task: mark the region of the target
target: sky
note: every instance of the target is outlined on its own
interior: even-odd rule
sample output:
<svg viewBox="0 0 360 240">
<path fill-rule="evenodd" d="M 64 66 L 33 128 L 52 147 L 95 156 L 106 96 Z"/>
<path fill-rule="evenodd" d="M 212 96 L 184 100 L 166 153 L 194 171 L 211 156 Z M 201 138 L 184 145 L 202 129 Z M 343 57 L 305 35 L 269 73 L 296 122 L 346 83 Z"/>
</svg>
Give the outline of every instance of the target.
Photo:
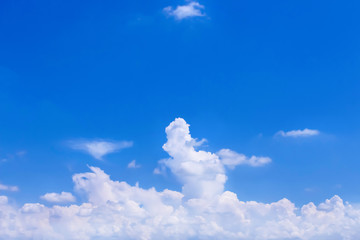
<svg viewBox="0 0 360 240">
<path fill-rule="evenodd" d="M 86 1 L 2 0 L 0 7 L 0 239 L 168 239 L 170 235 L 175 239 L 342 239 L 351 240 L 360 238 L 360 157 L 360 70 L 360 1 L 292 1 L 234 0 L 224 1 L 162 0 Z"/>
</svg>

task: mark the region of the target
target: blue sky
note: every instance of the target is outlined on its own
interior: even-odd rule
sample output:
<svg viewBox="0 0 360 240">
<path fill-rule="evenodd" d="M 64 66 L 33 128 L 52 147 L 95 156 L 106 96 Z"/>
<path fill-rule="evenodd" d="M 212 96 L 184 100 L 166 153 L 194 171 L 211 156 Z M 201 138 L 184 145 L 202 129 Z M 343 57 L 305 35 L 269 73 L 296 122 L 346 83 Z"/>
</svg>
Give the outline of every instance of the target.
<svg viewBox="0 0 360 240">
<path fill-rule="evenodd" d="M 317 204 L 335 195 L 354 204 L 360 203 L 360 160 L 360 111 L 359 82 L 360 46 L 359 18 L 360 3 L 356 1 L 234 1 L 177 1 L 173 0 L 151 1 L 5 1 L 0 2 L 0 180 L 4 189 L 0 193 L 19 206 L 26 203 L 39 203 L 52 206 L 41 197 L 47 193 L 73 192 L 72 175 L 89 171 L 88 166 L 99 167 L 114 180 L 125 181 L 131 185 L 138 183 L 144 190 L 154 186 L 158 192 L 167 189 L 181 192 L 183 184 L 169 166 L 166 174 L 153 174 L 159 160 L 169 158 L 169 153 L 161 147 L 168 141 L 164 129 L 179 116 L 189 124 L 192 138 L 208 140 L 202 145 L 195 148 L 214 153 L 227 149 L 246 156 L 267 157 L 272 161 L 258 168 L 247 164 L 226 171 L 225 189 L 237 194 L 241 201 L 273 202 L 286 198 L 300 206 L 309 202 Z M 114 148 L 98 159 L 87 153 L 83 143 L 105 142 L 114 144 Z M 302 135 L 304 129 L 315 130 L 314 134 Z M 77 205 L 86 200 L 79 194 L 76 198 Z M 135 168 L 126 167 L 132 160 L 136 160 Z"/>
</svg>

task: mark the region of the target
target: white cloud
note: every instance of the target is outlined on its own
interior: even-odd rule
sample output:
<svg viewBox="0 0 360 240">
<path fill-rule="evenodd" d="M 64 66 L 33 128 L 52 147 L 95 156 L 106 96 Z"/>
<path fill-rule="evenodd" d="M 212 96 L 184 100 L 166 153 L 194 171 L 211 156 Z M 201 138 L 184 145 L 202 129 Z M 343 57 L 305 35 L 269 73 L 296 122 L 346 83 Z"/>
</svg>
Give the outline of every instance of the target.
<svg viewBox="0 0 360 240">
<path fill-rule="evenodd" d="M 360 209 L 343 202 L 340 197 L 335 196 L 318 205 L 310 203 L 298 208 L 291 202 L 286 199 L 271 203 L 249 202 L 240 201 L 236 194 L 228 191 L 220 192 L 209 199 L 199 198 L 186 199 L 182 193 L 169 190 L 157 191 L 153 188 L 143 189 L 136 185 L 132 186 L 124 182 L 112 181 L 109 176 L 100 169 L 95 167 L 90 167 L 91 172 L 77 174 L 73 176 L 75 187 L 79 194 L 84 194 L 86 201 L 80 205 L 59 206 L 47 207 L 38 203 L 26 203 L 19 209 L 9 204 L 6 196 L 0 196 L 0 239 L 125 239 L 242 239 L 246 240 L 265 239 L 293 239 L 316 240 L 320 239 L 335 240 L 341 239 L 356 240 L 360 238 Z"/>
<path fill-rule="evenodd" d="M 0 190 L 11 191 L 15 192 L 13 191 L 17 191 L 20 189 L 16 186 L 11 186 L 0 184 Z"/>
<path fill-rule="evenodd" d="M 83 140 L 79 141 L 70 141 L 69 143 L 70 147 L 76 150 L 80 150 L 84 151 L 89 154 L 95 158 L 99 160 L 102 160 L 103 156 L 118 151 L 122 149 L 131 147 L 133 143 L 128 141 L 114 142 L 116 141 L 106 141 L 102 140 L 86 141 Z"/>
<path fill-rule="evenodd" d="M 27 151 L 23 150 L 21 151 L 16 152 L 16 154 L 18 157 L 22 157 L 27 154 Z"/>
<path fill-rule="evenodd" d="M 140 168 L 141 166 L 142 165 L 136 164 L 136 160 L 132 160 L 128 165 L 127 167 L 130 168 Z"/>
<path fill-rule="evenodd" d="M 250 158 L 245 156 L 244 154 L 240 154 L 233 151 L 229 149 L 221 149 L 217 154 L 220 158 L 223 164 L 231 169 L 238 165 L 249 165 L 255 167 L 259 167 L 267 164 L 271 162 L 271 158 L 267 157 L 263 157 L 251 156 Z"/>
<path fill-rule="evenodd" d="M 280 131 L 275 135 L 279 135 L 283 137 L 307 137 L 319 135 L 321 133 L 317 130 L 314 130 L 306 128 L 303 130 L 294 130 L 286 132 L 282 131 Z"/>
<path fill-rule="evenodd" d="M 76 202 L 76 198 L 71 194 L 73 193 L 67 192 L 61 192 L 60 194 L 58 193 L 47 193 L 39 198 L 49 202 L 56 203 Z"/>
<path fill-rule="evenodd" d="M 160 166 L 167 166 L 173 174 L 178 178 L 183 185 L 183 192 L 187 198 L 195 197 L 210 198 L 222 192 L 227 178 L 224 166 L 228 166 L 229 168 L 233 168 L 237 165 L 242 164 L 247 164 L 251 166 L 261 166 L 272 161 L 267 157 L 257 157 L 253 156 L 249 158 L 228 149 L 220 150 L 217 154 L 203 151 L 198 151 L 194 148 L 197 147 L 201 144 L 191 137 L 188 124 L 181 118 L 176 118 L 166 129 L 167 141 L 162 148 L 171 156 L 171 158 L 160 161 Z M 160 168 L 153 173 L 159 173 Z"/>
<path fill-rule="evenodd" d="M 168 190 L 158 191 L 154 188 L 144 189 L 137 184 L 132 186 L 125 182 L 114 181 L 100 168 L 90 167 L 91 171 L 73 175 L 74 188 L 77 194 L 82 195 L 83 203 L 48 207 L 38 203 L 26 203 L 20 208 L 8 203 L 7 196 L 0 196 L 0 239 L 77 239 L 81 240 L 100 239 L 117 239 L 121 240 L 136 239 L 148 240 L 153 239 L 205 239 L 282 240 L 360 240 L 360 208 L 344 202 L 339 196 L 335 196 L 317 205 L 311 203 L 298 207 L 286 198 L 270 203 L 264 203 L 252 201 L 242 202 L 235 193 L 223 190 L 226 178 L 224 165 L 231 166 L 248 163 L 251 158 L 232 159 L 228 165 L 224 164 L 217 154 L 195 150 L 196 141 L 191 137 L 188 124 L 182 119 L 177 119 L 166 128 L 168 141 L 163 147 L 171 157 L 163 162 L 163 166 L 168 167 L 183 184 L 182 192 Z M 236 158 L 240 154 L 231 153 Z M 222 151 L 228 153 L 230 150 Z"/>
<path fill-rule="evenodd" d="M 159 168 L 155 168 L 153 171 L 153 173 L 157 175 L 161 174 L 161 170 Z"/>
<path fill-rule="evenodd" d="M 165 8 L 164 9 L 165 13 L 176 18 L 176 19 L 181 20 L 187 18 L 196 17 L 200 17 L 205 16 L 205 13 L 203 12 L 204 6 L 195 1 L 190 1 L 188 4 L 184 5 L 180 5 L 178 6 L 174 9 L 173 7 L 169 6 Z"/>
</svg>

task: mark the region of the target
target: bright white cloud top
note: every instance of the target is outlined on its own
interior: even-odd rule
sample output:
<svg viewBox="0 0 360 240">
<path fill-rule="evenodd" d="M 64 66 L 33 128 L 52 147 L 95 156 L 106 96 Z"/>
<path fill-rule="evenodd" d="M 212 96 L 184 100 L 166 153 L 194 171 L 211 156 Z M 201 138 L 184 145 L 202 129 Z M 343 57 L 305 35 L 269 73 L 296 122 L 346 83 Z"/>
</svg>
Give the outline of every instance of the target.
<svg viewBox="0 0 360 240">
<path fill-rule="evenodd" d="M 319 135 L 321 133 L 317 130 L 314 130 L 306 128 L 302 130 L 294 130 L 286 132 L 282 131 L 280 131 L 276 134 L 284 137 L 307 137 Z"/>
<path fill-rule="evenodd" d="M 189 125 L 179 117 L 166 128 L 167 141 L 162 148 L 171 156 L 160 163 L 160 167 L 166 167 L 183 183 L 182 192 L 168 190 L 158 191 L 154 188 L 144 189 L 137 184 L 132 186 L 125 182 L 114 181 L 103 171 L 96 167 L 90 167 L 90 172 L 75 174 L 73 178 L 75 192 L 87 200 L 79 205 L 57 206 L 48 207 L 38 203 L 27 203 L 18 208 L 8 203 L 7 196 L 0 196 L 0 239 L 143 239 L 201 239 L 286 240 L 317 240 L 321 239 L 332 240 L 356 240 L 360 238 L 360 209 L 344 203 L 337 195 L 316 206 L 312 202 L 299 208 L 286 199 L 271 203 L 247 202 L 241 201 L 235 193 L 223 189 L 227 179 L 225 166 L 232 167 L 242 164 L 258 167 L 270 162 L 270 158 L 246 157 L 227 149 L 221 150 L 216 154 L 194 149 L 199 144 L 190 136 Z"/>
<path fill-rule="evenodd" d="M 103 156 L 104 156 L 111 153 L 116 152 L 122 149 L 132 147 L 133 143 L 129 141 L 123 141 L 119 142 L 111 141 L 97 140 L 91 141 L 80 140 L 76 141 L 70 141 L 69 143 L 70 147 L 76 150 L 80 150 L 85 152 L 89 154 L 95 158 L 95 159 L 102 160 Z"/>
<path fill-rule="evenodd" d="M 56 203 L 60 203 L 75 202 L 76 200 L 76 198 L 71 194 L 73 193 L 65 192 L 61 192 L 60 194 L 58 193 L 47 193 L 39 198 L 49 202 Z"/>
<path fill-rule="evenodd" d="M 184 5 L 180 5 L 178 6 L 174 9 L 173 7 L 169 6 L 165 8 L 164 7 L 164 11 L 167 15 L 172 16 L 177 19 L 180 20 L 187 18 L 196 17 L 201 17 L 205 16 L 205 13 L 203 12 L 204 6 L 199 3 L 195 1 L 190 1 L 188 4 Z"/>
</svg>

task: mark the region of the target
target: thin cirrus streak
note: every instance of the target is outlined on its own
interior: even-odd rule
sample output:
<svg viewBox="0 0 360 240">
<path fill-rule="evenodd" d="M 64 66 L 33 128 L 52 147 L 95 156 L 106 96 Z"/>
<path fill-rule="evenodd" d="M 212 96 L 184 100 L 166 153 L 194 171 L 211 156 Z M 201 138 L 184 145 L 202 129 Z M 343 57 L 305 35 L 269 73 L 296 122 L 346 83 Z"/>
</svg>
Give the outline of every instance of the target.
<svg viewBox="0 0 360 240">
<path fill-rule="evenodd" d="M 76 193 L 86 199 L 83 203 L 64 206 L 48 206 L 38 203 L 27 203 L 19 208 L 9 204 L 7 196 L 0 196 L 0 239 L 161 239 L 232 239 L 255 240 L 263 239 L 292 240 L 316 240 L 320 239 L 335 240 L 341 239 L 356 240 L 360 238 L 360 209 L 342 201 L 338 195 L 317 205 L 310 203 L 298 208 L 290 201 L 285 198 L 273 203 L 247 202 L 241 201 L 235 193 L 225 190 L 224 185 L 227 179 L 226 166 L 235 166 L 243 164 L 256 167 L 270 163 L 270 160 L 260 160 L 261 164 L 250 165 L 251 159 L 230 150 L 214 153 L 194 149 L 197 141 L 191 137 L 188 124 L 182 118 L 178 118 L 166 128 L 167 140 L 163 147 L 170 157 L 160 162 L 160 167 L 168 169 L 183 185 L 181 192 L 169 190 L 158 191 L 153 187 L 145 190 L 137 184 L 132 186 L 125 182 L 113 181 L 101 168 L 89 167 L 91 171 L 73 175 L 74 188 Z M 221 157 L 226 153 L 226 158 Z"/>
</svg>

